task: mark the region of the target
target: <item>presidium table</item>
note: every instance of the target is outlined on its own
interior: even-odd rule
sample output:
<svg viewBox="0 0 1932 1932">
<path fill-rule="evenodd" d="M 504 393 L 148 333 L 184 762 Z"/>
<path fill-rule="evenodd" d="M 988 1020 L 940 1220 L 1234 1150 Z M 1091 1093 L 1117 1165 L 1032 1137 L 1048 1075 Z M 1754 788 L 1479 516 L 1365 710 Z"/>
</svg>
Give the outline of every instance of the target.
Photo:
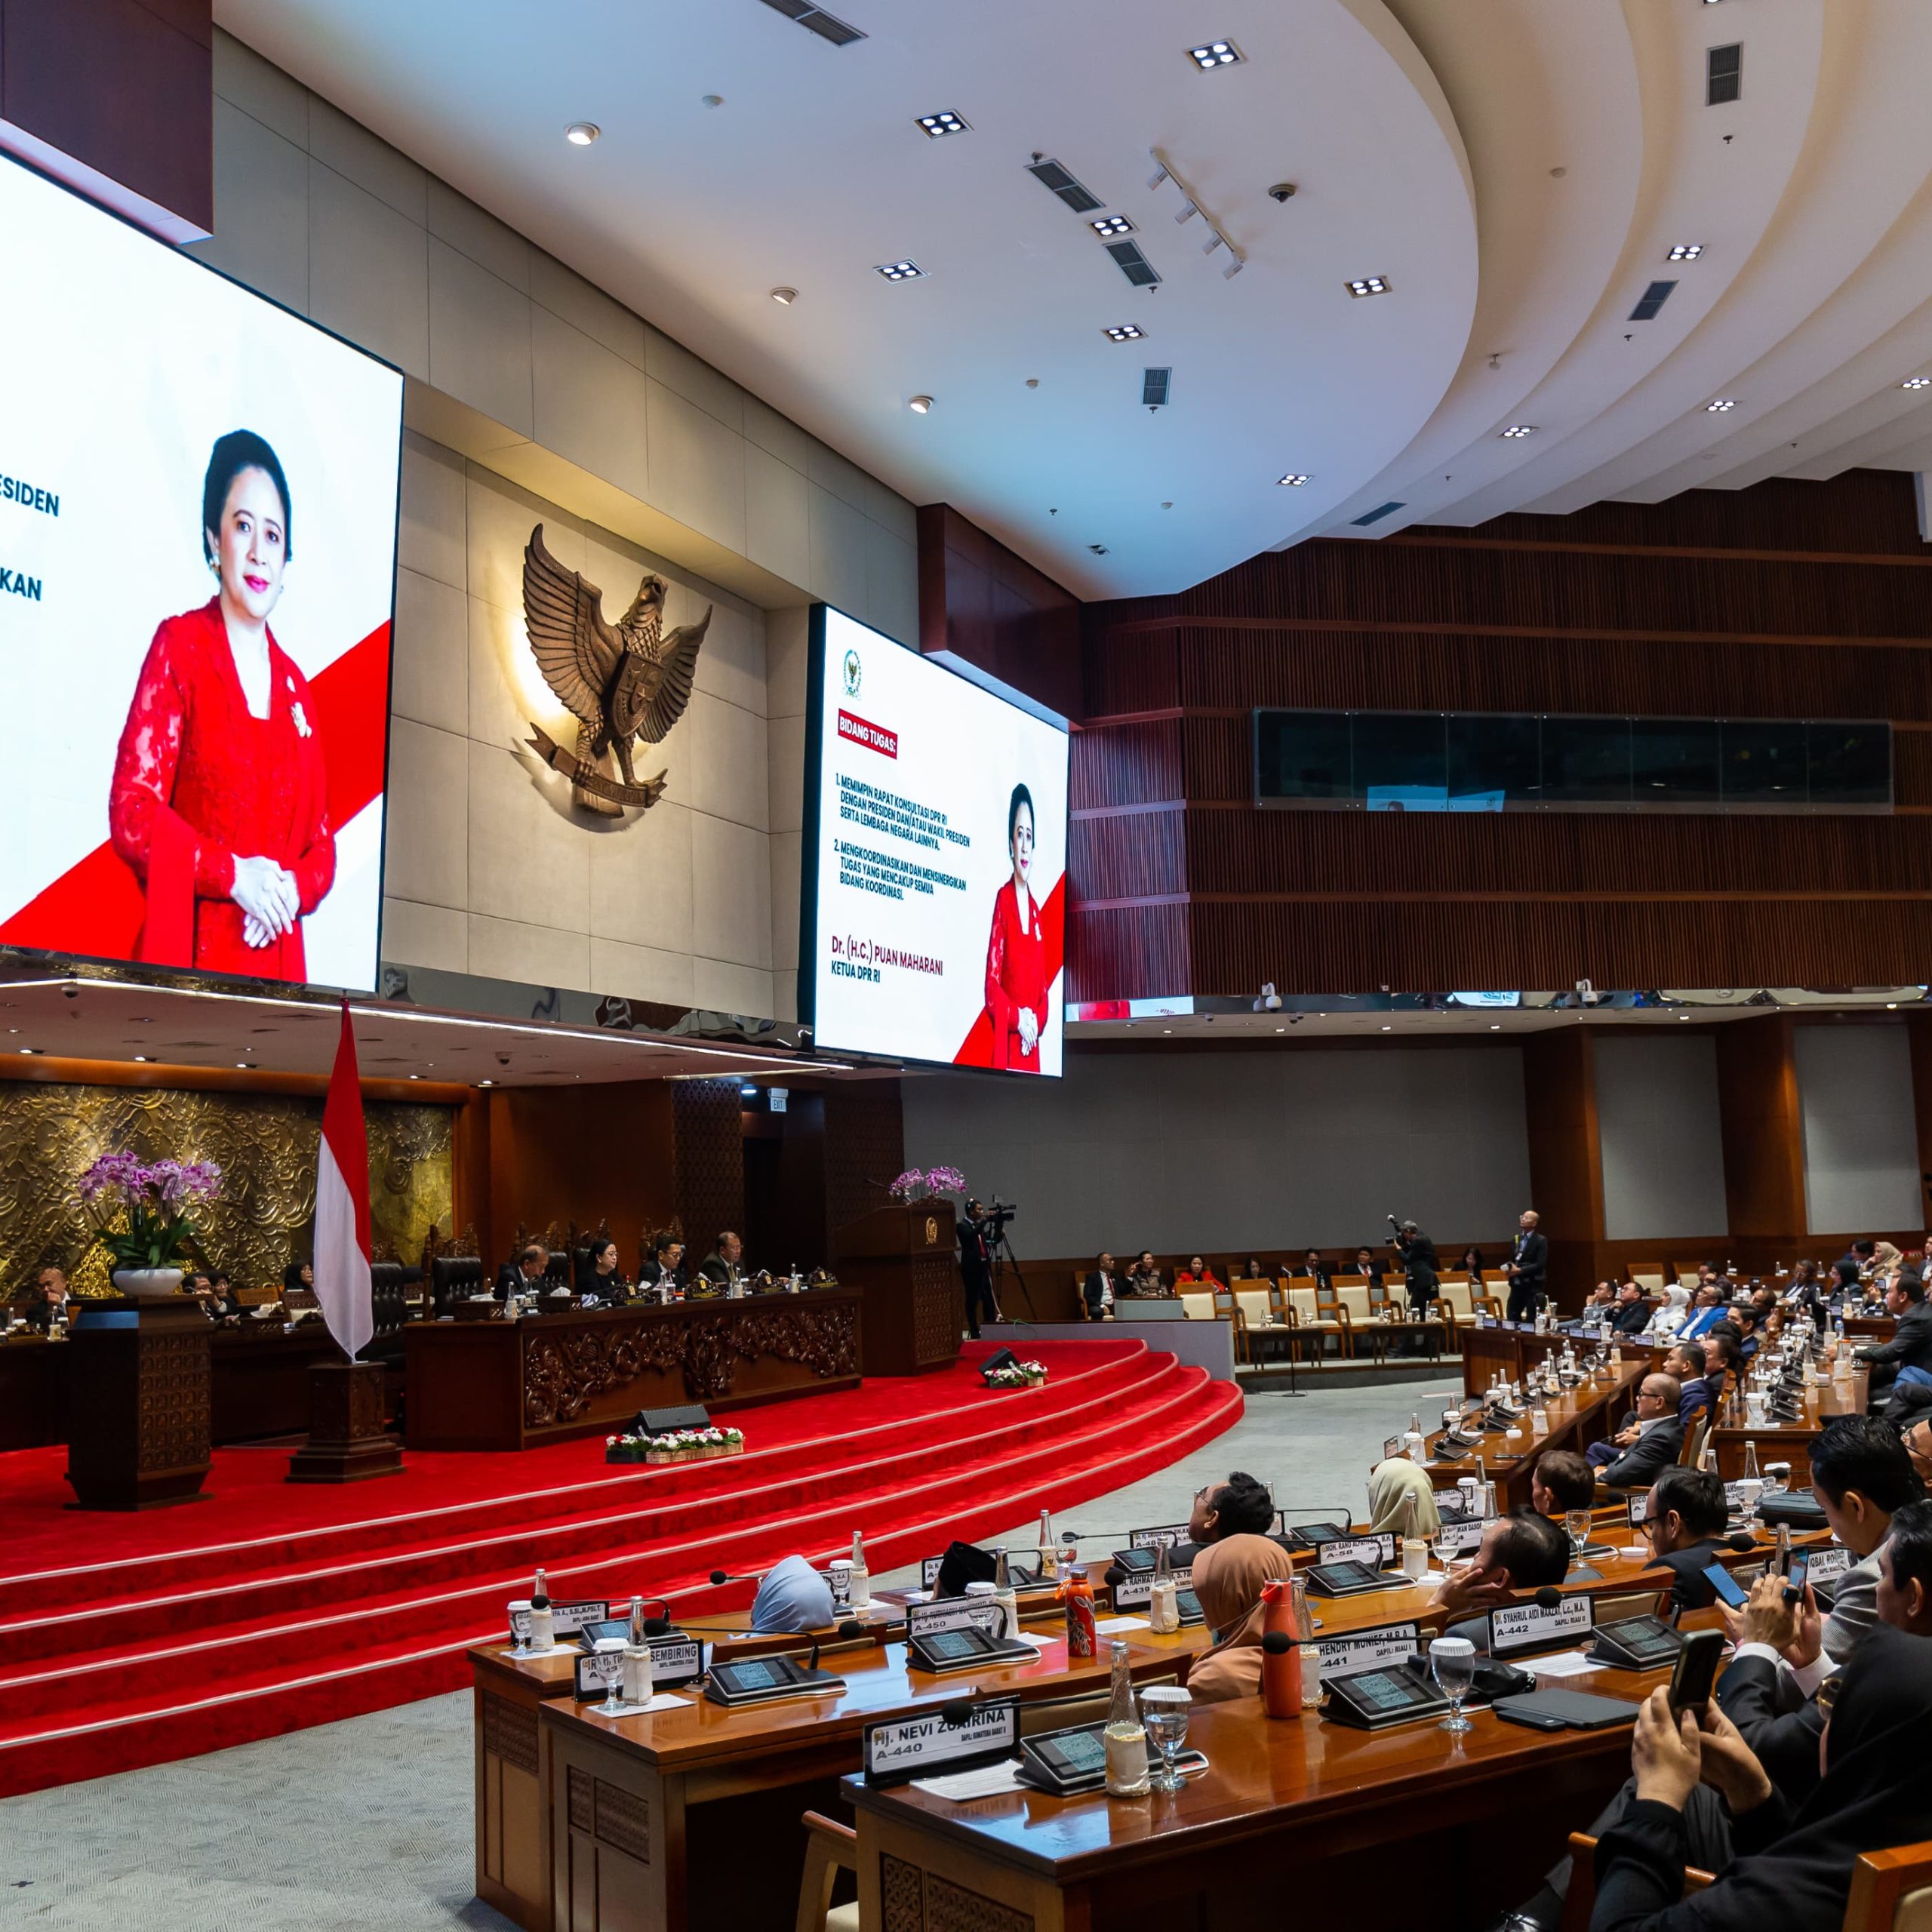
<svg viewBox="0 0 1932 1932">
<path fill-rule="evenodd" d="M 728 1299 L 721 1297 L 505 1318 L 495 1309 L 480 1317 L 409 1323 L 402 1331 L 408 1384 L 406 1443 L 411 1449 L 513 1451 L 612 1429 L 644 1409 L 702 1403 L 710 1409 L 857 1386 L 861 1370 L 863 1291 L 841 1287 Z"/>
</svg>

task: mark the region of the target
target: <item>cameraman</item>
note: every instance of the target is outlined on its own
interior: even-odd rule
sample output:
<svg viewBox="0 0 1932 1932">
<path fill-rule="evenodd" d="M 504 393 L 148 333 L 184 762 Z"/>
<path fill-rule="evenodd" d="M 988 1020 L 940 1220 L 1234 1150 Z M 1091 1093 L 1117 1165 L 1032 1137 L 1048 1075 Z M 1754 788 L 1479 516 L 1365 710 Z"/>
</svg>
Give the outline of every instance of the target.
<svg viewBox="0 0 1932 1932">
<path fill-rule="evenodd" d="M 1438 1294 L 1438 1257 L 1432 1240 L 1411 1220 L 1397 1223 L 1391 1215 L 1394 1247 L 1403 1268 L 1411 1319 L 1418 1323 L 1428 1318 L 1429 1306 Z M 1420 1354 L 1425 1351 L 1425 1343 L 1420 1332 L 1406 1340 L 1404 1353 Z"/>
<path fill-rule="evenodd" d="M 1004 1321 L 995 1301 L 990 1278 L 991 1244 L 997 1237 L 997 1226 L 989 1227 L 983 1205 L 977 1198 L 968 1197 L 957 1229 L 960 1253 L 959 1265 L 964 1289 L 965 1314 L 970 1337 L 980 1340 L 982 1307 L 986 1311 L 986 1319 Z"/>
</svg>

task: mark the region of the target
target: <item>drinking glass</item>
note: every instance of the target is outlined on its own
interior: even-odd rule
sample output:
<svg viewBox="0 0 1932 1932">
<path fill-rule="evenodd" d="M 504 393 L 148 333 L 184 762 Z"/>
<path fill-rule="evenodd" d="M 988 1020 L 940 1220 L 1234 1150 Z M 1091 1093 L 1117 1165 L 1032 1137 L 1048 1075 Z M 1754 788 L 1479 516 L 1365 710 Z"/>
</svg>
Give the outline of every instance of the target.
<svg viewBox="0 0 1932 1932">
<path fill-rule="evenodd" d="M 1474 1644 L 1468 1639 L 1442 1637 L 1436 1638 L 1430 1647 L 1429 1658 L 1432 1674 L 1451 1705 L 1450 1714 L 1438 1727 L 1453 1734 L 1466 1733 L 1474 1727 L 1462 1714 L 1462 1703 L 1472 1684 L 1475 1663 Z"/>
<path fill-rule="evenodd" d="M 527 1600 L 512 1604 L 510 1609 L 514 1647 L 509 1654 L 512 1657 L 527 1658 L 533 1654 L 528 1641 L 528 1618 L 530 1606 Z M 518 1622 L 517 1613 L 520 1611 L 523 1613 L 523 1621 Z"/>
<path fill-rule="evenodd" d="M 1174 1767 L 1174 1760 L 1186 1739 L 1189 1727 L 1191 1696 L 1185 1688 L 1176 1686 L 1151 1686 L 1142 1693 L 1143 1719 L 1148 1736 L 1154 1743 L 1161 1758 L 1161 1767 L 1149 1777 L 1152 1788 L 1173 1793 L 1183 1789 L 1184 1781 Z"/>
<path fill-rule="evenodd" d="M 1573 1567 L 1582 1566 L 1592 1525 L 1592 1512 L 1587 1509 L 1575 1509 L 1565 1512 L 1564 1522 L 1571 1542 Z"/>
<path fill-rule="evenodd" d="M 623 1697 L 623 1660 L 620 1652 L 614 1659 L 617 1667 L 608 1680 L 605 1700 L 602 1705 L 598 1707 L 598 1714 L 614 1718 L 622 1715 L 625 1708 Z"/>
</svg>

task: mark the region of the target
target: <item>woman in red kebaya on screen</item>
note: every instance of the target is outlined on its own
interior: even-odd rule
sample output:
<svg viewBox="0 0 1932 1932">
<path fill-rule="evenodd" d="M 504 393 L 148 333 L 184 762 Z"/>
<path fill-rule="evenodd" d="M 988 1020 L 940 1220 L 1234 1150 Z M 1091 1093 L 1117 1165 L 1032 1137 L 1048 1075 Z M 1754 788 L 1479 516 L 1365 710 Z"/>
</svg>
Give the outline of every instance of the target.
<svg viewBox="0 0 1932 1932">
<path fill-rule="evenodd" d="M 147 652 L 119 743 L 108 808 L 112 846 L 145 885 L 145 915 L 135 956 L 156 963 L 297 981 L 306 977 L 301 921 L 325 897 L 334 880 L 335 857 L 318 717 L 306 681 L 268 629 L 291 553 L 290 492 L 278 457 L 263 438 L 235 429 L 215 443 L 204 481 L 203 551 L 218 588 L 206 606 L 162 621 Z"/>
<path fill-rule="evenodd" d="M 1008 838 L 1013 873 L 996 895 L 986 968 L 986 1004 L 992 1023 L 992 1064 L 995 1068 L 1037 1072 L 1039 1069 L 1038 1040 L 1043 1028 L 1047 990 L 1044 945 L 1041 929 L 1041 910 L 1028 884 L 1035 853 L 1035 814 L 1031 794 L 1024 783 L 1015 786 L 1009 804 Z"/>
</svg>

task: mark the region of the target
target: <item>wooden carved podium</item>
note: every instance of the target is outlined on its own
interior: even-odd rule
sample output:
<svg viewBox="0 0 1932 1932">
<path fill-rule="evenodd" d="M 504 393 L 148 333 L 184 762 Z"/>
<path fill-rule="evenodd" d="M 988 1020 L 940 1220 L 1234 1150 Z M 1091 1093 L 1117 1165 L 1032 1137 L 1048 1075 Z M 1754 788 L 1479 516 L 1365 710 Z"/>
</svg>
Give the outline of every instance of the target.
<svg viewBox="0 0 1932 1932">
<path fill-rule="evenodd" d="M 82 1509 L 129 1510 L 196 1499 L 210 1467 L 211 1324 L 193 1300 L 137 1301 L 116 1299 L 82 1303 L 70 1337 L 69 1445 L 67 1478 Z"/>
<path fill-rule="evenodd" d="M 955 1263 L 954 1210 L 949 1202 L 932 1200 L 881 1208 L 838 1229 L 834 1238 L 836 1272 L 841 1286 L 861 1288 L 865 1296 L 862 1331 L 863 1373 L 868 1376 L 905 1376 L 951 1364 L 957 1358 L 964 1321 L 963 1288 Z"/>
</svg>

